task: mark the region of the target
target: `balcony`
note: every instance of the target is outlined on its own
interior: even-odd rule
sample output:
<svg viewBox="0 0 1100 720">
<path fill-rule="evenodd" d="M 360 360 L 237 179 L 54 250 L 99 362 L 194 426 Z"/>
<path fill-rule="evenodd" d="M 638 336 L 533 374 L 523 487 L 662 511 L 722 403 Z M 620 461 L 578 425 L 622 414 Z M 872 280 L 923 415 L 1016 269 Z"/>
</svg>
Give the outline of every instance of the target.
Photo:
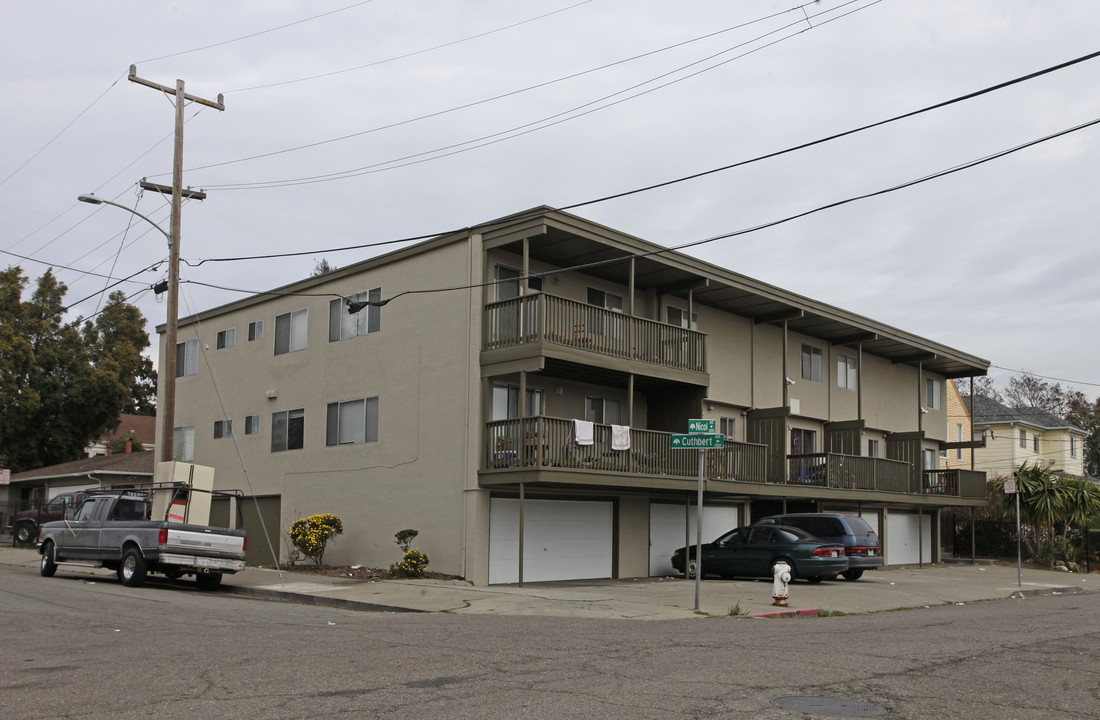
<svg viewBox="0 0 1100 720">
<path fill-rule="evenodd" d="M 706 373 L 706 337 L 703 333 L 659 322 L 625 315 L 621 313 L 544 293 L 538 293 L 485 305 L 484 351 L 492 351 L 541 344 L 593 353 L 601 356 L 693 373 Z"/>
<path fill-rule="evenodd" d="M 927 470 L 922 472 L 922 482 L 921 493 L 927 495 L 938 495 L 951 497 L 972 498 L 984 499 L 988 497 L 986 472 L 979 471 L 955 469 L 953 470 Z"/>
<path fill-rule="evenodd" d="M 788 468 L 787 484 L 858 490 L 873 490 L 885 492 L 906 493 L 910 491 L 911 464 L 904 462 L 879 458 L 846 455 L 834 453 L 816 453 L 787 456 Z"/>
<path fill-rule="evenodd" d="M 671 448 L 671 433 L 646 430 L 630 429 L 630 450 L 612 450 L 611 425 L 594 425 L 594 444 L 581 447 L 574 442 L 574 420 L 543 417 L 524 418 L 487 423 L 483 468 L 487 470 L 573 470 L 680 479 L 698 478 L 698 453 Z M 731 481 L 763 483 L 765 473 L 766 446 L 728 441 L 724 449 L 706 450 L 704 474 L 708 479 Z"/>
</svg>

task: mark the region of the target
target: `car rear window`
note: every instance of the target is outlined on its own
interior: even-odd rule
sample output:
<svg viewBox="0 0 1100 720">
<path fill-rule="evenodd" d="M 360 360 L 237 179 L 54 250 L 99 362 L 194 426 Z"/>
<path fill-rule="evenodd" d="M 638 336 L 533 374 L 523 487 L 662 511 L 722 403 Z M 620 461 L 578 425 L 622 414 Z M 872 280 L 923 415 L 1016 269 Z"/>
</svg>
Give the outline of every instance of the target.
<svg viewBox="0 0 1100 720">
<path fill-rule="evenodd" d="M 839 537 L 845 535 L 846 533 L 841 523 L 836 518 L 822 517 L 791 517 L 784 519 L 785 524 L 793 525 L 802 529 L 817 537 Z"/>
<path fill-rule="evenodd" d="M 848 516 L 847 520 L 855 536 L 860 537 L 871 536 L 876 534 L 869 524 L 864 520 L 857 516 Z"/>
</svg>

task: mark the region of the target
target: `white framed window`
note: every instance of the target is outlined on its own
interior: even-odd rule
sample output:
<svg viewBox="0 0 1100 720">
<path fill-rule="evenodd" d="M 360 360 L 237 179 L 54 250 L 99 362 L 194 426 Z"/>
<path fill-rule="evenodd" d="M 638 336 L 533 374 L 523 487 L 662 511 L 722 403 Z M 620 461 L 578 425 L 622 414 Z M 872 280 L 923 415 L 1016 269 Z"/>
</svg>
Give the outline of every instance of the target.
<svg viewBox="0 0 1100 720">
<path fill-rule="evenodd" d="M 726 439 L 732 441 L 736 440 L 735 434 L 736 428 L 736 418 L 727 416 L 721 416 L 719 419 L 719 432 Z"/>
<path fill-rule="evenodd" d="M 874 458 L 880 457 L 880 441 L 877 439 L 868 439 L 868 445 L 867 456 Z"/>
<path fill-rule="evenodd" d="M 1077 458 L 1077 450 L 1078 440 L 1076 436 L 1070 435 L 1070 458 Z"/>
<path fill-rule="evenodd" d="M 1033 436 L 1033 452 L 1039 455 L 1041 451 L 1040 448 L 1040 436 L 1037 432 Z"/>
<path fill-rule="evenodd" d="M 822 382 L 822 349 L 818 347 L 807 344 L 801 344 L 801 375 L 802 379 L 814 382 Z"/>
<path fill-rule="evenodd" d="M 688 312 L 680 308 L 669 305 L 666 309 L 666 317 L 667 323 L 676 326 L 687 329 L 698 330 L 698 313 L 691 313 L 690 318 L 690 327 L 688 320 Z"/>
<path fill-rule="evenodd" d="M 217 332 L 216 349 L 223 349 L 235 346 L 235 327 Z"/>
<path fill-rule="evenodd" d="M 260 416 L 256 414 L 245 416 L 245 435 L 254 435 L 260 433 Z"/>
<path fill-rule="evenodd" d="M 175 377 L 179 377 L 192 376 L 197 374 L 197 366 L 198 344 L 197 339 L 192 339 L 177 343 L 176 348 L 176 362 Z"/>
<path fill-rule="evenodd" d="M 942 402 L 941 398 L 942 386 L 940 381 L 930 378 L 926 378 L 925 387 L 925 407 L 930 410 L 938 410 L 942 408 Z"/>
<path fill-rule="evenodd" d="M 271 446 L 271 453 L 304 448 L 304 408 L 296 409 L 276 412 L 272 414 Z"/>
<path fill-rule="evenodd" d="M 837 366 L 837 382 L 839 388 L 853 390 L 857 390 L 857 360 L 854 356 L 839 355 Z"/>
<path fill-rule="evenodd" d="M 173 428 L 173 458 L 178 461 L 183 462 L 194 462 L 194 446 L 195 430 L 194 426 L 182 426 Z"/>
<path fill-rule="evenodd" d="M 587 396 L 586 401 L 585 420 L 599 424 L 622 424 L 622 402 L 616 400 L 593 396 Z"/>
<path fill-rule="evenodd" d="M 250 322 L 248 326 L 248 341 L 250 342 L 263 339 L 263 334 L 264 322 L 262 320 L 258 321 Z"/>
<path fill-rule="evenodd" d="M 274 354 L 279 355 L 306 349 L 308 337 L 308 309 L 301 309 L 275 317 L 275 333 Z"/>
<path fill-rule="evenodd" d="M 495 384 L 492 390 L 492 417 L 494 421 L 520 418 L 519 386 L 502 384 Z M 529 417 L 542 415 L 543 393 L 541 389 L 528 387 L 526 391 L 526 411 Z"/>
<path fill-rule="evenodd" d="M 956 426 L 957 431 L 956 436 L 958 442 L 964 442 L 964 424 L 958 423 Z M 964 458 L 964 452 L 963 448 L 956 448 L 956 460 L 961 462 Z"/>
<path fill-rule="evenodd" d="M 380 320 L 382 307 L 376 304 L 371 304 L 356 313 L 349 313 L 347 303 L 342 299 L 335 299 L 330 302 L 329 333 L 329 342 L 335 342 L 374 333 L 380 331 Z M 381 301 L 381 288 L 377 287 L 348 297 L 352 302 L 362 302 L 377 303 Z"/>
<path fill-rule="evenodd" d="M 1027 434 L 1026 430 L 1022 429 L 1021 428 L 1019 436 L 1019 447 L 1025 449 L 1027 448 Z"/>
<path fill-rule="evenodd" d="M 371 397 L 353 400 L 329 403 L 327 407 L 326 446 L 331 446 L 372 442 L 378 442 L 378 397 Z"/>
<path fill-rule="evenodd" d="M 214 439 L 218 439 L 227 438 L 232 436 L 232 419 L 226 419 L 224 420 L 219 420 L 214 422 Z"/>
</svg>

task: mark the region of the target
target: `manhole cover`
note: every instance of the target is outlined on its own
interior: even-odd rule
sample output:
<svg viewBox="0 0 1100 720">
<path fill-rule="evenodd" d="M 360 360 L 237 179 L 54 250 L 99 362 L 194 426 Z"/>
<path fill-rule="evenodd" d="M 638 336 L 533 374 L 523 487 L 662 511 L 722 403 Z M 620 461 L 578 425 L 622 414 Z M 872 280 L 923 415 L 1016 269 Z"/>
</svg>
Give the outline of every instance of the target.
<svg viewBox="0 0 1100 720">
<path fill-rule="evenodd" d="M 792 696 L 774 699 L 772 703 L 780 708 L 819 716 L 840 717 L 872 717 L 885 715 L 887 711 L 882 707 L 872 704 L 849 699 L 814 696 Z"/>
</svg>

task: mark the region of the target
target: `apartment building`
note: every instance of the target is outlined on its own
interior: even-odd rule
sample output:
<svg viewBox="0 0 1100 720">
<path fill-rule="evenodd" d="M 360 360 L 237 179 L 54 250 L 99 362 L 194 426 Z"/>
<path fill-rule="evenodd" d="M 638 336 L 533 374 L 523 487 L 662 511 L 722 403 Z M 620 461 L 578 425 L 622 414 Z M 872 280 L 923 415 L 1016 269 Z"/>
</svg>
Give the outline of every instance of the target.
<svg viewBox="0 0 1100 720">
<path fill-rule="evenodd" d="M 286 560 L 282 536 L 295 518 L 317 512 L 338 513 L 346 527 L 325 555 L 329 563 L 386 566 L 399 557 L 393 533 L 413 527 L 435 570 L 460 575 L 478 584 L 577 578 L 666 576 L 672 551 L 694 537 L 699 466 L 704 476 L 703 538 L 778 511 L 843 511 L 862 515 L 880 531 L 889 564 L 936 561 L 939 509 L 986 503 L 985 473 L 937 467 L 947 437 L 946 380 L 986 374 L 988 361 L 550 208 L 535 208 L 181 319 L 177 348 L 176 457 L 215 468 L 218 489 L 238 488 L 251 500 L 241 505 L 253 561 Z M 671 440 L 695 418 L 712 419 L 726 441 L 723 449 L 672 449 Z"/>
</svg>

